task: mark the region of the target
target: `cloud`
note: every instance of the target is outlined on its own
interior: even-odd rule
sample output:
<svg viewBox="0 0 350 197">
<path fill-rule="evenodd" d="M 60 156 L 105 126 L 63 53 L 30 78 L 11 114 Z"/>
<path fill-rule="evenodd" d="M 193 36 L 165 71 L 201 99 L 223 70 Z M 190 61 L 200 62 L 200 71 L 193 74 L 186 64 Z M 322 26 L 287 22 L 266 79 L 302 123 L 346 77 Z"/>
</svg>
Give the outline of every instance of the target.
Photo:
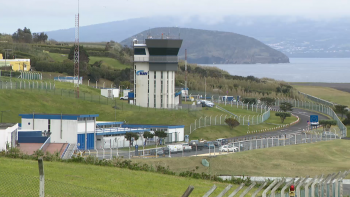
<svg viewBox="0 0 350 197">
<path fill-rule="evenodd" d="M 156 16 L 174 16 L 183 18 L 184 21 L 190 20 L 191 16 L 199 16 L 202 21 L 210 24 L 223 22 L 226 16 L 236 15 L 243 16 L 261 16 L 259 15 L 279 16 L 306 17 L 316 19 L 332 18 L 350 16 L 348 9 L 350 6 L 350 1 L 346 0 L 246 0 L 175 0 L 117 0 L 119 1 L 111 0 L 80 0 L 80 25 L 82 26 L 132 18 Z M 78 4 L 77 0 L 13 0 L 9 1 L 2 1 L 0 9 L 0 21 L 1 31 L 10 33 L 15 31 L 19 27 L 23 28 L 25 26 L 29 27 L 34 31 L 43 31 L 74 27 L 74 18 L 77 13 Z"/>
</svg>

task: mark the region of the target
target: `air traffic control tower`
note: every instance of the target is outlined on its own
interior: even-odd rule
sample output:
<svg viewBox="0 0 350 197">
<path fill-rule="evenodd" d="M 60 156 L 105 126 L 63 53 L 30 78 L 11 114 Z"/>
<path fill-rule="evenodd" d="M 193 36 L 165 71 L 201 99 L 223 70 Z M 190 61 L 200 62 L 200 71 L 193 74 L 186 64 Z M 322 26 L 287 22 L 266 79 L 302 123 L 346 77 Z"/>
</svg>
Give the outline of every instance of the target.
<svg viewBox="0 0 350 197">
<path fill-rule="evenodd" d="M 145 44 L 139 44 L 135 38 L 133 41 L 134 55 L 133 63 L 134 67 L 134 99 L 133 101 L 135 105 L 143 107 L 158 108 L 173 108 L 178 105 L 180 97 L 175 94 L 175 72 L 178 68 L 178 53 L 182 43 L 182 39 L 145 39 Z"/>
</svg>

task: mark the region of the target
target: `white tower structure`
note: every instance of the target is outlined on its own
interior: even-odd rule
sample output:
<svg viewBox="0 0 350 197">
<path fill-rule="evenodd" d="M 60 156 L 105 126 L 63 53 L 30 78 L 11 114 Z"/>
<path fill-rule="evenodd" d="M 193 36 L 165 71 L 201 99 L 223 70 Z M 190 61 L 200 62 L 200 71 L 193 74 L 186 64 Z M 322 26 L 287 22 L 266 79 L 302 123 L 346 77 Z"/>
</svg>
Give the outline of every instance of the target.
<svg viewBox="0 0 350 197">
<path fill-rule="evenodd" d="M 159 108 L 173 108 L 179 104 L 180 95 L 175 92 L 175 72 L 178 68 L 178 53 L 182 43 L 182 39 L 145 39 L 145 44 L 138 44 L 138 42 L 135 38 L 133 41 L 134 55 L 134 98 L 133 100 L 134 104 L 142 107 Z"/>
</svg>

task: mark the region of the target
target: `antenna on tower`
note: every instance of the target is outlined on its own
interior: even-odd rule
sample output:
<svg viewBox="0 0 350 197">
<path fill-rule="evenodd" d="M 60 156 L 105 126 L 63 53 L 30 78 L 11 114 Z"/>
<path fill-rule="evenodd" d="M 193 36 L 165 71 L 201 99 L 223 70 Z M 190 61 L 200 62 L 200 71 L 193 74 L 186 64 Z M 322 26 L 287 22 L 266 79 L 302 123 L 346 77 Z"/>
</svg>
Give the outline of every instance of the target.
<svg viewBox="0 0 350 197">
<path fill-rule="evenodd" d="M 79 85 L 80 81 L 79 74 L 79 0 L 78 1 L 78 13 L 75 17 L 75 40 L 74 55 L 74 85 L 75 85 L 77 89 L 76 90 L 76 97 L 79 98 Z M 77 80 L 77 84 L 75 81 L 75 80 Z"/>
<path fill-rule="evenodd" d="M 187 90 L 187 95 L 185 95 L 185 103 L 187 101 L 187 97 L 188 93 L 187 88 L 187 49 L 185 49 L 185 93 Z"/>
</svg>

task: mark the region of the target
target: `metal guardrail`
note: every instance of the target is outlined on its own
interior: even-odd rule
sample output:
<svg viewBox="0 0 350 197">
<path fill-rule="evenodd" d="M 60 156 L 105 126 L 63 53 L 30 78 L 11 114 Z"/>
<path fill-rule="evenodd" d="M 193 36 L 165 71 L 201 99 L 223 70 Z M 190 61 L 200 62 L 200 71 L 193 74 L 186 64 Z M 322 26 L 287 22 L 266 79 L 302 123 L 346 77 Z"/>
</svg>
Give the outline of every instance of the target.
<svg viewBox="0 0 350 197">
<path fill-rule="evenodd" d="M 71 144 L 68 144 L 65 149 L 61 157 L 62 160 L 63 158 L 66 153 L 66 152 L 68 149 L 70 145 Z"/>
<path fill-rule="evenodd" d="M 299 100 L 291 99 L 279 99 L 279 97 L 276 101 L 277 106 L 278 105 L 283 102 L 291 103 L 294 107 L 302 108 L 311 110 L 316 111 L 329 116 L 337 122 L 337 125 L 341 131 L 341 137 L 346 137 L 347 135 L 347 128 L 342 122 L 334 111 L 332 107 L 328 106 L 330 102 L 326 101 L 329 103 L 327 105 L 321 104 L 325 101 L 321 99 L 317 100 L 319 98 L 315 97 L 313 98 L 316 98 L 315 101 L 316 102 Z"/>
<path fill-rule="evenodd" d="M 49 136 L 47 139 L 40 148 L 39 150 L 45 151 L 47 147 L 48 147 L 51 142 L 51 140 Z"/>
</svg>

